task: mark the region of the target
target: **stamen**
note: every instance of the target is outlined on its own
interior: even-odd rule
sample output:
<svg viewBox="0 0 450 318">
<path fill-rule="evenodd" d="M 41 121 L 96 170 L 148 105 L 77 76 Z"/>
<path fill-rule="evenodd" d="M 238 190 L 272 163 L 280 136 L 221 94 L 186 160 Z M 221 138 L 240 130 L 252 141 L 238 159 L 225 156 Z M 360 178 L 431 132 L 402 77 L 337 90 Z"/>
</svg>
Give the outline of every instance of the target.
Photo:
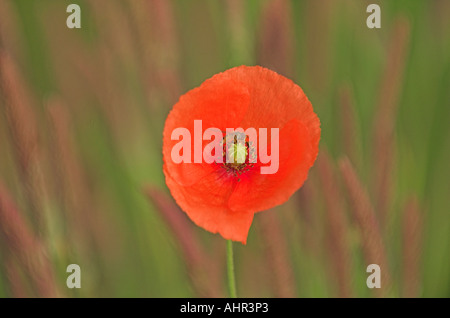
<svg viewBox="0 0 450 318">
<path fill-rule="evenodd" d="M 222 167 L 230 174 L 237 178 L 237 181 L 240 182 L 241 180 L 240 176 L 244 173 L 249 171 L 254 165 L 254 160 L 256 157 L 255 148 L 253 144 L 249 142 L 249 139 L 246 135 L 239 132 L 235 132 L 237 133 L 233 133 L 234 137 L 232 141 L 227 145 L 227 135 L 225 135 L 222 142 L 223 148 L 223 160 Z"/>
</svg>

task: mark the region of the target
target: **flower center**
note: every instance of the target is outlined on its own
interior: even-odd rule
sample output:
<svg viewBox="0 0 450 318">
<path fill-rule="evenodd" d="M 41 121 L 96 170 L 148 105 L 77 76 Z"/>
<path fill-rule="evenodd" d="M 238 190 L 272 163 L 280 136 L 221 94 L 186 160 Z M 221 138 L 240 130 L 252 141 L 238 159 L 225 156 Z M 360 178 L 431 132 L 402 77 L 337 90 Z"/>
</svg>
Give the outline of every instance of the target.
<svg viewBox="0 0 450 318">
<path fill-rule="evenodd" d="M 253 166 L 255 155 L 255 148 L 246 135 L 239 132 L 235 132 L 231 134 L 226 134 L 223 140 L 223 168 L 235 177 L 240 181 L 240 175 L 250 170 Z"/>
<path fill-rule="evenodd" d="M 247 159 L 248 151 L 247 147 L 244 143 L 236 142 L 231 145 L 230 146 L 228 150 L 228 158 L 231 158 L 232 162 L 230 162 L 230 165 L 234 166 L 238 166 L 244 163 L 245 163 L 246 159 Z"/>
</svg>

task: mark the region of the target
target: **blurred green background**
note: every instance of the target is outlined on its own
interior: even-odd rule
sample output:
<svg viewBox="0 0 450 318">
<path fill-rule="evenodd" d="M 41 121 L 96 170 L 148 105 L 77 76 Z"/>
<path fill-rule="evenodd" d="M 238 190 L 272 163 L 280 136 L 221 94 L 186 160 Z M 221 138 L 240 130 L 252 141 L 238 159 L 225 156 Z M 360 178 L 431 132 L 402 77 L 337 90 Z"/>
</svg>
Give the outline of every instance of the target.
<svg viewBox="0 0 450 318">
<path fill-rule="evenodd" d="M 319 158 L 304 187 L 282 206 L 256 215 L 246 245 L 234 244 L 238 295 L 244 297 L 450 297 L 450 123 L 450 0 L 401 0 L 391 1 L 199 0 L 93 0 L 89 1 L 25 0 L 0 0 L 0 260 L 0 297 L 42 296 L 85 297 L 181 297 L 226 296 L 225 240 L 197 227 L 175 206 L 167 190 L 162 171 L 162 132 L 166 116 L 178 97 L 213 75 L 236 65 L 262 65 L 294 80 L 305 91 L 321 121 L 322 133 Z M 364 222 L 356 222 L 350 186 L 346 186 L 343 158 L 349 158 L 370 201 L 375 215 L 387 267 L 381 270 L 390 273 L 389 290 L 380 294 L 366 287 L 370 235 L 364 239 Z M 372 2 L 381 6 L 382 29 L 366 28 L 366 6 Z M 73 262 L 81 267 L 82 289 L 66 288 L 66 267 Z M 80 4 L 82 29 L 68 29 L 66 8 L 71 3 Z"/>
</svg>

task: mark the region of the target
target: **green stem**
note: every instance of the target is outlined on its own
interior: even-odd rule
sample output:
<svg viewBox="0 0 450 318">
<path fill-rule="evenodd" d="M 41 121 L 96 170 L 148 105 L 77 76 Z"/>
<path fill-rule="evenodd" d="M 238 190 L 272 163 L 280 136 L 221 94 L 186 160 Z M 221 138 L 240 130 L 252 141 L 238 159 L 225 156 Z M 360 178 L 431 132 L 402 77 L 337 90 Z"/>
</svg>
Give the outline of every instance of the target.
<svg viewBox="0 0 450 318">
<path fill-rule="evenodd" d="M 236 289 L 235 276 L 234 265 L 233 250 L 232 241 L 228 239 L 227 244 L 227 264 L 228 280 L 228 284 L 230 296 L 232 298 L 237 298 Z"/>
</svg>

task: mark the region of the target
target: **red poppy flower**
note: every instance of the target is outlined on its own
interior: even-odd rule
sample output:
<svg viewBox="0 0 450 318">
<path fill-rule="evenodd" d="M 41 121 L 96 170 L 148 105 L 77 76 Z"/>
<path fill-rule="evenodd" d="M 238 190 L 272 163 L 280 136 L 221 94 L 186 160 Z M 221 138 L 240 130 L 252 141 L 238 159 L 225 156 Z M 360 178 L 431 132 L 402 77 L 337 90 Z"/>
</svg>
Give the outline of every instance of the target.
<svg viewBox="0 0 450 318">
<path fill-rule="evenodd" d="M 284 203 L 306 180 L 308 171 L 316 159 L 320 134 L 320 123 L 308 99 L 301 88 L 290 80 L 268 69 L 257 66 L 252 67 L 240 66 L 216 75 L 182 96 L 174 106 L 166 121 L 163 136 L 163 148 L 164 170 L 167 185 L 177 203 L 197 225 L 213 233 L 220 233 L 224 238 L 245 243 L 255 213 Z M 180 141 L 172 139 L 172 133 L 176 128 L 184 127 L 195 137 L 190 140 L 193 149 L 201 136 L 195 136 L 194 120 L 202 120 L 203 130 L 210 127 L 215 127 L 225 132 L 227 128 L 265 128 L 269 131 L 273 128 L 279 128 L 279 165 L 275 174 L 261 174 L 260 167 L 264 166 L 259 157 L 256 163 L 250 164 L 249 159 L 252 147 L 246 138 L 245 147 L 239 153 L 247 159 L 240 164 L 214 163 L 208 163 L 203 160 L 201 163 L 173 162 L 171 155 L 173 148 Z M 269 142 L 266 149 L 267 153 L 277 149 Z M 202 148 L 211 141 L 202 139 Z M 223 153 L 215 155 L 226 155 L 225 147 Z"/>
</svg>

